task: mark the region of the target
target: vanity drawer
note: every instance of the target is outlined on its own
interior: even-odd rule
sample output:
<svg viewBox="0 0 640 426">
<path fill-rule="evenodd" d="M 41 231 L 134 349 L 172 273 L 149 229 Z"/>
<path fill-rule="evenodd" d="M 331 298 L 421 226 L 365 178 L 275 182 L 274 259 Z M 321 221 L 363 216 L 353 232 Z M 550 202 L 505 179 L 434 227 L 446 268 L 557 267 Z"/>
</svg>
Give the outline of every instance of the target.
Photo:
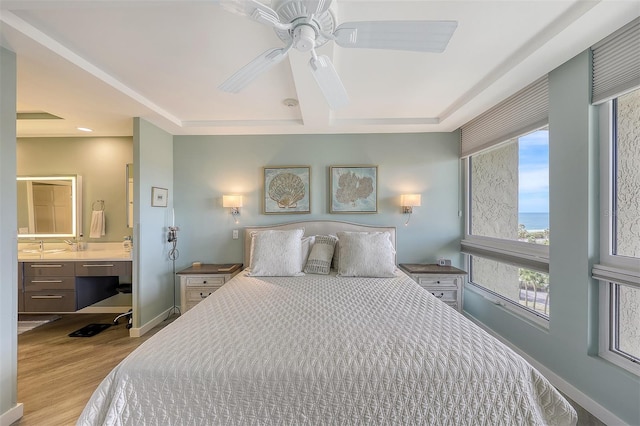
<svg viewBox="0 0 640 426">
<path fill-rule="evenodd" d="M 18 262 L 18 278 L 17 282 L 18 302 L 18 312 L 23 312 L 24 310 L 24 297 L 23 274 L 23 266 L 24 266 L 22 262 Z"/>
<path fill-rule="evenodd" d="M 187 287 L 199 286 L 220 287 L 229 279 L 224 276 L 199 276 L 189 277 L 185 278 L 185 283 Z"/>
<path fill-rule="evenodd" d="M 29 291 L 25 292 L 25 311 L 30 312 L 73 312 L 76 310 L 75 291 L 67 290 L 61 290 L 59 291 Z"/>
<path fill-rule="evenodd" d="M 75 275 L 80 277 L 83 276 L 127 276 L 131 275 L 131 262 L 123 261 L 85 261 L 81 262 L 76 262 L 75 269 Z"/>
<path fill-rule="evenodd" d="M 56 276 L 75 276 L 75 262 L 24 262 L 24 276 L 27 277 Z"/>
<path fill-rule="evenodd" d="M 70 290 L 75 291 L 75 277 L 59 277 L 51 276 L 49 277 L 26 277 L 24 283 L 24 288 L 25 292 L 34 291 L 61 290 Z"/>
</svg>

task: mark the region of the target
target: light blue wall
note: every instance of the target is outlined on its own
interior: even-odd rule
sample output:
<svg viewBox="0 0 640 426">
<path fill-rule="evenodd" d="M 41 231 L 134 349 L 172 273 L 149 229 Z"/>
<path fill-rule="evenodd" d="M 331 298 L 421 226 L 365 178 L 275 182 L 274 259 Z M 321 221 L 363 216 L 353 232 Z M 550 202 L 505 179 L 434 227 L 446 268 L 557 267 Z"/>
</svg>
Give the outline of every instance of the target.
<svg viewBox="0 0 640 426">
<path fill-rule="evenodd" d="M 133 285 L 134 327 L 141 327 L 162 315 L 173 306 L 173 292 L 174 286 L 173 266 L 168 256 L 170 246 L 167 241 L 167 228 L 170 224 L 173 201 L 173 136 L 142 119 L 135 117 L 134 122 L 134 241 L 134 258 Z M 151 187 L 167 188 L 169 192 L 168 207 L 151 207 Z"/>
<path fill-rule="evenodd" d="M 174 177 L 176 222 L 181 227 L 179 245 L 181 255 L 177 264 L 182 268 L 194 261 L 225 263 L 242 261 L 242 238 L 232 241 L 232 229 L 240 229 L 244 226 L 269 224 L 303 220 L 341 220 L 371 224 L 396 225 L 398 232 L 398 262 L 420 262 L 433 261 L 439 256 L 447 256 L 460 265 L 459 244 L 462 229 L 459 208 L 458 173 L 459 133 L 429 133 L 423 134 L 320 135 L 239 136 L 174 136 Z M 328 167 L 332 165 L 378 165 L 378 214 L 329 214 L 327 201 Z M 292 166 L 303 165 L 311 167 L 311 214 L 281 215 L 261 215 L 263 166 Z M 422 207 L 416 207 L 408 227 L 403 226 L 406 218 L 400 211 L 400 197 L 401 193 L 422 193 Z M 239 225 L 235 225 L 228 209 L 222 207 L 222 194 L 242 194 L 244 198 Z"/>
<path fill-rule="evenodd" d="M 16 410 L 17 398 L 17 248 L 16 225 L 17 221 L 16 202 L 16 107 L 16 57 L 14 53 L 0 47 L 0 201 L 0 236 L 0 303 L 0 371 L 0 419 L 8 424 Z"/>
<path fill-rule="evenodd" d="M 640 424 L 640 379 L 590 353 L 597 347 L 597 283 L 591 279 L 591 268 L 598 255 L 598 150 L 593 116 L 594 111 L 590 104 L 590 66 L 589 55 L 586 51 L 549 74 L 550 108 L 550 228 L 551 234 L 550 257 L 550 307 L 551 317 L 548 331 L 544 331 L 510 314 L 471 291 L 465 292 L 465 310 L 627 423 L 634 425 Z"/>
</svg>

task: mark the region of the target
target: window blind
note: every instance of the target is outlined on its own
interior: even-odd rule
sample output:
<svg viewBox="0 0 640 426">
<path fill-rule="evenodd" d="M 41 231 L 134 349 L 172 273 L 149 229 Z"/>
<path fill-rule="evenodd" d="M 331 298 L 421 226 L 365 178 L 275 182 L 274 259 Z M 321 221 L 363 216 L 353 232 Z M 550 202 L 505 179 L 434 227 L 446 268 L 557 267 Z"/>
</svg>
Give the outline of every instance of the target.
<svg viewBox="0 0 640 426">
<path fill-rule="evenodd" d="M 593 73 L 592 80 L 592 104 L 602 103 L 636 88 L 640 87 L 640 18 L 637 18 L 598 43 L 591 48 Z"/>
<path fill-rule="evenodd" d="M 538 129 L 548 124 L 549 97 L 548 92 L 548 77 L 546 75 L 461 127 L 461 157 L 465 157 L 482 150 Z"/>
<path fill-rule="evenodd" d="M 476 242 L 469 239 L 465 239 L 461 241 L 461 252 L 469 255 L 476 256 L 512 265 L 549 274 L 548 246 L 539 246 L 531 245 L 528 250 L 525 249 L 521 250 L 498 247 Z M 548 253 L 544 254 L 540 253 L 541 249 L 546 249 Z"/>
</svg>

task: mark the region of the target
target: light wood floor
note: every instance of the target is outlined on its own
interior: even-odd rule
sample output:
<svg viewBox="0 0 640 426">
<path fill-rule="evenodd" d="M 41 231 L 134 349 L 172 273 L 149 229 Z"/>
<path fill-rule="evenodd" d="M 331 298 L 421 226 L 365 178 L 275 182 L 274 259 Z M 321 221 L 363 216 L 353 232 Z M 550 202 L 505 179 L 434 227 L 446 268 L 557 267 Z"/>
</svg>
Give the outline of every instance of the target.
<svg viewBox="0 0 640 426">
<path fill-rule="evenodd" d="M 68 334 L 91 323 L 112 323 L 115 314 L 74 314 L 63 315 L 61 319 L 46 324 L 18 336 L 18 402 L 24 403 L 24 416 L 12 426 L 57 426 L 74 425 L 82 410 L 95 389 L 106 375 L 127 355 L 172 320 L 166 321 L 140 338 L 130 338 L 123 319 L 120 325 L 111 327 L 92 337 L 82 338 L 70 338 Z"/>
</svg>

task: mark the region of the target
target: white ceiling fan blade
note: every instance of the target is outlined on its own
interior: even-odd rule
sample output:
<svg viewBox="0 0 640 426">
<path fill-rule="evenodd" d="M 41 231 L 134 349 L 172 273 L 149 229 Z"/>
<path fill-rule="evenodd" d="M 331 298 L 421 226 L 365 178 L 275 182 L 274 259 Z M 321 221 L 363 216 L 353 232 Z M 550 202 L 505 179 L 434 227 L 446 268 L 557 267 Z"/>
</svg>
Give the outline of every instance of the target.
<svg viewBox="0 0 640 426">
<path fill-rule="evenodd" d="M 349 22 L 339 25 L 334 34 L 336 43 L 342 47 L 353 48 L 365 48 L 399 50 L 440 53 L 444 51 L 457 26 L 457 21 L 364 21 L 362 22 Z"/>
<path fill-rule="evenodd" d="M 335 110 L 345 106 L 350 102 L 346 91 L 330 59 L 323 54 L 322 56 L 312 57 L 309 63 L 312 73 L 331 109 Z"/>
<path fill-rule="evenodd" d="M 259 76 L 273 67 L 284 59 L 291 47 L 290 45 L 284 48 L 274 48 L 267 51 L 262 54 L 243 67 L 217 87 L 221 90 L 230 93 L 239 93 L 245 87 Z"/>
<path fill-rule="evenodd" d="M 290 28 L 290 24 L 282 24 L 278 15 L 274 10 L 256 0 L 219 0 L 219 4 L 226 10 L 237 15 L 246 16 L 258 22 L 281 29 L 286 30 Z"/>
<path fill-rule="evenodd" d="M 332 1 L 330 0 L 302 0 L 308 13 L 316 15 L 319 15 L 323 13 L 328 10 L 331 5 Z"/>
</svg>

